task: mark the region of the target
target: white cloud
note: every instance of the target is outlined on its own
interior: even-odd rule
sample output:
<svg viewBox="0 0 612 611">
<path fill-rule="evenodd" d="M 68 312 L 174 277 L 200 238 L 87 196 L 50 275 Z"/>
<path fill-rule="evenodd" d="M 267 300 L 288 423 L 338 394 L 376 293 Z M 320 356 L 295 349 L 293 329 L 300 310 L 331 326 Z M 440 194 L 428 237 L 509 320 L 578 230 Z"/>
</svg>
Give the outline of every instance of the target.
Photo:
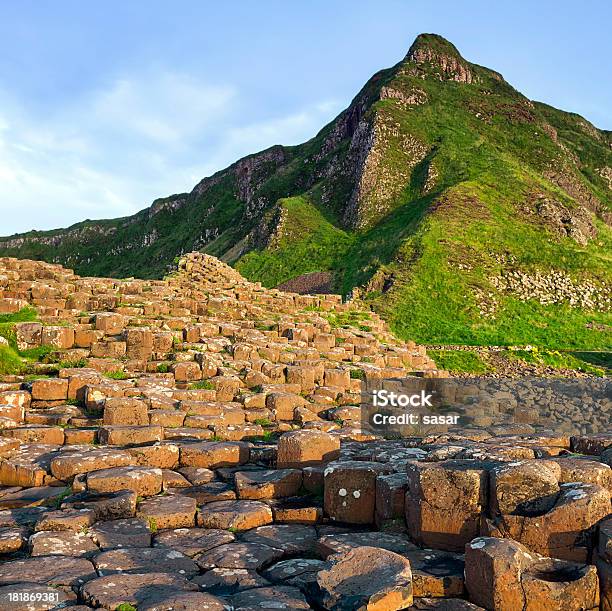
<svg viewBox="0 0 612 611">
<path fill-rule="evenodd" d="M 93 115 L 100 127 L 112 130 L 117 126 L 144 138 L 164 144 L 174 144 L 184 139 L 188 139 L 212 126 L 230 110 L 235 93 L 233 87 L 209 86 L 198 82 L 190 76 L 170 73 L 161 73 L 153 79 L 145 78 L 134 80 L 123 79 L 116 81 L 108 91 L 95 95 L 92 104 Z"/>
<path fill-rule="evenodd" d="M 325 102 L 282 116 L 260 121 L 252 112 L 253 120 L 245 122 L 247 102 L 239 99 L 235 86 L 211 85 L 184 74 L 157 72 L 144 76 L 119 78 L 100 90 L 87 92 L 59 108 L 45 108 L 45 115 L 26 109 L 26 105 L 0 92 L 0 236 L 29 230 L 62 227 L 87 218 L 109 218 L 131 214 L 148 205 L 154 198 L 190 189 L 202 178 L 228 165 L 240 157 L 278 143 L 293 144 L 311 137 L 339 108 L 334 102 Z"/>
</svg>

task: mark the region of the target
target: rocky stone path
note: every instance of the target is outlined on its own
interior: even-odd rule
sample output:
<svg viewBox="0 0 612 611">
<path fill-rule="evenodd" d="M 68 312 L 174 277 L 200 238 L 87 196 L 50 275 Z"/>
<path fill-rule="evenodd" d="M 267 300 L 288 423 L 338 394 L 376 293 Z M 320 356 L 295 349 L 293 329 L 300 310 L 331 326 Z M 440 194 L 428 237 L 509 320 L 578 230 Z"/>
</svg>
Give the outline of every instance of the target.
<svg viewBox="0 0 612 611">
<path fill-rule="evenodd" d="M 612 609 L 612 433 L 575 435 L 499 423 L 396 439 L 381 439 L 361 429 L 359 403 L 362 380 L 396 378 L 408 375 L 440 376 L 422 348 L 397 341 L 375 315 L 358 312 L 331 295 L 305 296 L 263 289 L 211 257 L 194 253 L 180 260 L 178 273 L 164 281 L 81 278 L 61 267 L 38 262 L 0 259 L 0 312 L 11 314 L 35 306 L 40 321 L 13 324 L 10 339 L 22 352 L 34 349 L 45 355 L 32 369 L 46 377 L 4 376 L 0 388 L 0 609 L 224 610 L 312 609 L 393 611 L 397 609 L 444 610 Z"/>
</svg>

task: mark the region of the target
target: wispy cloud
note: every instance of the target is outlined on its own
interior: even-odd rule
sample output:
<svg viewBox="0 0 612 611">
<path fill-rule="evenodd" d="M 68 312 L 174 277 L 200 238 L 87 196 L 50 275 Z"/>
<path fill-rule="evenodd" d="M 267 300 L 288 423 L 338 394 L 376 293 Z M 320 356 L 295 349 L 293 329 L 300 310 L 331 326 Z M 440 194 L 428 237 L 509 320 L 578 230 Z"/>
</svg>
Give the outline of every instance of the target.
<svg viewBox="0 0 612 611">
<path fill-rule="evenodd" d="M 85 218 L 106 218 L 130 214 L 146 206 L 156 197 L 191 188 L 197 181 L 243 156 L 277 143 L 294 144 L 311 136 L 340 108 L 333 102 L 324 102 L 283 116 L 249 120 L 247 100 L 241 98 L 233 85 L 205 83 L 187 74 L 152 71 L 137 77 L 127 75 L 109 82 L 106 87 L 85 92 L 60 108 L 45 108 L 45 115 L 29 110 L 6 92 L 0 92 L 0 235 L 69 225 Z"/>
<path fill-rule="evenodd" d="M 94 94 L 91 104 L 93 119 L 101 129 L 113 131 L 118 127 L 123 131 L 163 145 L 180 144 L 215 126 L 217 122 L 231 111 L 232 103 L 236 96 L 236 92 L 231 86 L 212 86 L 201 83 L 187 75 L 168 73 L 161 73 L 152 78 L 122 79 L 115 82 L 108 91 Z"/>
</svg>

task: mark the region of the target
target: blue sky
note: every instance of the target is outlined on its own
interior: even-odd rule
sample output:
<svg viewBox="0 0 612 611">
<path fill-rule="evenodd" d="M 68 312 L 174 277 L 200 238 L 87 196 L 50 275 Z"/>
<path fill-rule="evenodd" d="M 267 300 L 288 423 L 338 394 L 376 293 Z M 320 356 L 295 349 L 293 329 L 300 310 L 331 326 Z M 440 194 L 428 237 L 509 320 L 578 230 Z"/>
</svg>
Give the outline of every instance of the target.
<svg viewBox="0 0 612 611">
<path fill-rule="evenodd" d="M 106 0 L 98 3 L 61 0 L 0 0 L 0 234 L 65 226 L 86 218 L 107 218 L 130 214 L 148 205 L 154 198 L 191 189 L 197 181 L 245 155 L 276 143 L 295 144 L 309 138 L 346 106 L 371 74 L 400 60 L 418 32 L 437 32 L 452 41 L 467 59 L 500 71 L 510 83 L 530 97 L 583 115 L 600 128 L 612 129 L 611 43 L 608 28 L 612 18 L 609 1 L 522 1 L 503 3 L 474 1 L 312 0 L 308 2 L 247 1 L 219 3 L 207 1 Z"/>
</svg>

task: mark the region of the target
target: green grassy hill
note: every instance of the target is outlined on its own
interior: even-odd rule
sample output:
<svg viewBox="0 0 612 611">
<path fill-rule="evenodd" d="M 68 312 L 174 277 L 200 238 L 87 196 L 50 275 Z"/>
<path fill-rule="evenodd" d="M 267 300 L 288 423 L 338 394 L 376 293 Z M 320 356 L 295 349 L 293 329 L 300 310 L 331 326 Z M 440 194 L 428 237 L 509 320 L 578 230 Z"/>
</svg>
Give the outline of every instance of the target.
<svg viewBox="0 0 612 611">
<path fill-rule="evenodd" d="M 599 130 L 583 118 L 527 99 L 493 71 L 466 61 L 452 44 L 437 35 L 419 35 L 402 62 L 373 76 L 345 111 L 308 142 L 294 147 L 275 147 L 246 158 L 198 184 L 192 192 L 159 200 L 133 217 L 102 222 L 87 221 L 68 229 L 0 238 L 0 255 L 40 258 L 73 266 L 78 273 L 148 277 L 163 276 L 176 256 L 192 249 L 204 250 L 233 264 L 246 276 L 270 287 L 310 271 L 333 271 L 337 291 L 355 294 L 386 316 L 397 333 L 420 342 L 507 345 L 532 344 L 558 349 L 607 350 L 611 343 L 610 289 L 612 277 L 612 150 L 611 132 Z"/>
</svg>

